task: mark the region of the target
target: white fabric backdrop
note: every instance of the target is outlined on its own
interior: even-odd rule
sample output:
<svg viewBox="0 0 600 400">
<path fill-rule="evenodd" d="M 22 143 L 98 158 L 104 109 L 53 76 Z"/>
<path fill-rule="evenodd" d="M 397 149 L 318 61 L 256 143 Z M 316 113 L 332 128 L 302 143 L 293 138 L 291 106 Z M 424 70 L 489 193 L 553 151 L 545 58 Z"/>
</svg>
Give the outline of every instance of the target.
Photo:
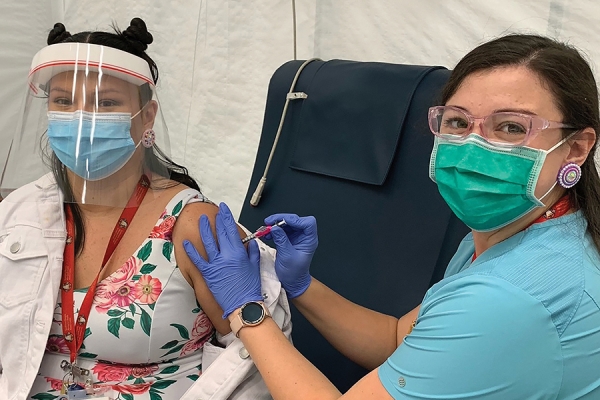
<svg viewBox="0 0 600 400">
<path fill-rule="evenodd" d="M 170 133 L 172 155 L 176 162 L 183 163 L 200 182 L 203 192 L 216 202 L 226 201 L 236 213 L 240 210 L 250 177 L 261 128 L 268 82 L 275 68 L 293 58 L 292 0 L 172 0 L 168 1 L 74 0 L 19 0 L 0 4 L 0 132 L 0 172 L 16 125 L 25 89 L 25 80 L 31 57 L 43 45 L 54 22 L 62 21 L 70 32 L 109 28 L 112 20 L 125 30 L 131 18 L 138 16 L 145 20 L 156 41 L 148 49 L 160 69 L 159 95 Z M 595 71 L 600 59 L 600 32 L 597 28 L 597 18 L 600 14 L 600 2 L 592 0 L 538 0 L 527 2 L 516 0 L 450 0 L 446 1 L 378 0 L 297 0 L 298 58 L 345 59 L 453 66 L 458 59 L 477 44 L 507 32 L 535 32 L 556 37 L 576 45 L 587 54 Z"/>
</svg>

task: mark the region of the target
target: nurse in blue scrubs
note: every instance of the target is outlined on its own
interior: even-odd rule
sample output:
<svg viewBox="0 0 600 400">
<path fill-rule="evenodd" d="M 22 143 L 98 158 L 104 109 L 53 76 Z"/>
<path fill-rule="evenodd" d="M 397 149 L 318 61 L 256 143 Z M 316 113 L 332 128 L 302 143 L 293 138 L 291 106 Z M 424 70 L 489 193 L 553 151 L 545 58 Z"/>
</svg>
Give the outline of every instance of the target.
<svg viewBox="0 0 600 400">
<path fill-rule="evenodd" d="M 287 226 L 271 231 L 278 251 L 275 269 L 289 297 L 306 317 L 339 351 L 371 371 L 343 395 L 288 342 L 277 326 L 262 310 L 257 244 L 251 241 L 247 252 L 240 242 L 234 218 L 224 204 L 216 217 L 218 248 L 206 217 L 200 219 L 200 229 L 207 253 L 200 256 L 189 242 L 185 244 L 189 257 L 194 261 L 257 366 L 275 399 L 521 399 L 600 399 L 600 181 L 594 161 L 600 118 L 596 82 L 589 66 L 577 50 L 568 45 L 535 35 L 509 35 L 478 46 L 458 63 L 443 91 L 441 106 L 431 108 L 428 116 L 435 143 L 431 157 L 430 173 L 444 199 L 459 218 L 472 229 L 447 267 L 445 277 L 428 291 L 420 307 L 398 320 L 349 302 L 309 275 L 310 262 L 318 242 L 315 218 L 284 214 L 271 216 L 264 221 L 269 225 L 285 218 Z"/>
</svg>

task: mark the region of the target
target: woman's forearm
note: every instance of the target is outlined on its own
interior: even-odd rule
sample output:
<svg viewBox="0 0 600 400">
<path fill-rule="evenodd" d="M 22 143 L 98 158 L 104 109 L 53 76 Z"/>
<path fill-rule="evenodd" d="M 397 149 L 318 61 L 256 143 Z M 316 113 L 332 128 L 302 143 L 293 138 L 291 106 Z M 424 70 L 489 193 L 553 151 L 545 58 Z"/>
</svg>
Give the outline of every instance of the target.
<svg viewBox="0 0 600 400">
<path fill-rule="evenodd" d="M 351 302 L 338 294 L 314 278 L 305 293 L 293 300 L 294 304 L 307 319 L 334 347 L 348 358 L 367 369 L 372 370 L 382 364 L 397 348 L 397 318 L 379 313 L 368 309 Z"/>
<path fill-rule="evenodd" d="M 329 380 L 315 367 L 300 354 L 286 338 L 276 324 L 271 318 L 267 318 L 262 324 L 253 327 L 243 328 L 239 331 L 239 336 L 264 380 L 273 398 L 277 400 L 286 399 L 300 399 L 304 400 L 308 399 L 331 400 L 340 398 L 341 394 Z"/>
</svg>

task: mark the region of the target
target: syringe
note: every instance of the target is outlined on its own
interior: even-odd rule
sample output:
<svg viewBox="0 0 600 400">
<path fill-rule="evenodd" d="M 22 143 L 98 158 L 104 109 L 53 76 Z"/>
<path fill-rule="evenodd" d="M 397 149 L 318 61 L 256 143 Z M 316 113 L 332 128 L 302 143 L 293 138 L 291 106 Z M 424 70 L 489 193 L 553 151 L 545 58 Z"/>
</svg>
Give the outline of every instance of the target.
<svg viewBox="0 0 600 400">
<path fill-rule="evenodd" d="M 251 240 L 265 236 L 271 232 L 271 231 L 274 226 L 278 226 L 280 227 L 286 224 L 285 220 L 281 220 L 274 225 L 261 226 L 261 227 L 257 229 L 257 231 L 253 233 L 242 239 L 242 243 L 246 243 L 250 241 Z"/>
</svg>

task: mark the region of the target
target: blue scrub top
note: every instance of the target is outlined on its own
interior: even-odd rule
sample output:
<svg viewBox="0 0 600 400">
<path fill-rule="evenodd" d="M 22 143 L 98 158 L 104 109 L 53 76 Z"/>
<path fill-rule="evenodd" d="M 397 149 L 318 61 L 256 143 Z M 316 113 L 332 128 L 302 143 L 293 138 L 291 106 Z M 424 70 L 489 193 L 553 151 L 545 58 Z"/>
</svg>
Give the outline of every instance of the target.
<svg viewBox="0 0 600 400">
<path fill-rule="evenodd" d="M 474 244 L 470 233 L 462 242 L 447 269 L 445 278 L 430 289 L 423 300 L 416 326 L 394 353 L 378 370 L 380 381 L 394 399 L 496 399 L 500 400 L 551 399 L 600 399 L 600 257 L 589 235 L 585 232 L 587 224 L 581 213 L 576 213 L 535 225 L 490 248 L 473 262 Z"/>
</svg>

